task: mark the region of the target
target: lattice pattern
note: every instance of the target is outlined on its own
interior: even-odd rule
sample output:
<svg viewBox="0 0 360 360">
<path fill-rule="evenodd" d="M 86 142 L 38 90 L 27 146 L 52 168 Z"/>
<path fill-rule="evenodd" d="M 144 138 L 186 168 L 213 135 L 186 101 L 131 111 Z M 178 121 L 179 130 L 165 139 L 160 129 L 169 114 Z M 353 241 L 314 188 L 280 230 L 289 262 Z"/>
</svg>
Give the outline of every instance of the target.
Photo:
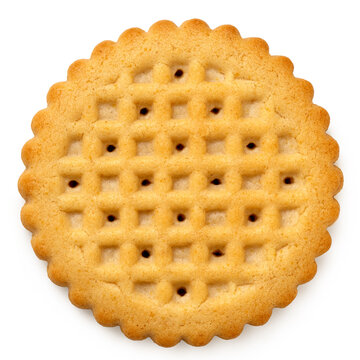
<svg viewBox="0 0 360 360">
<path fill-rule="evenodd" d="M 147 33 L 135 28 L 125 32 L 116 43 L 104 41 L 94 49 L 90 59 L 77 61 L 69 69 L 67 82 L 53 85 L 47 97 L 49 106 L 34 117 L 32 125 L 35 135 L 23 148 L 22 156 L 27 169 L 19 180 L 19 189 L 26 201 L 22 214 L 22 222 L 33 233 L 32 244 L 37 255 L 49 263 L 48 274 L 55 283 L 69 287 L 69 297 L 74 304 L 83 308 L 91 308 L 97 321 L 108 326 L 120 325 L 123 332 L 133 340 L 151 336 L 159 345 L 170 346 L 183 339 L 191 344 L 204 345 L 215 335 L 225 338 L 238 336 L 245 324 L 259 325 L 267 322 L 273 308 L 285 306 L 294 299 L 298 285 L 311 279 L 316 271 L 315 257 L 325 252 L 330 246 L 330 236 L 325 229 L 337 218 L 339 207 L 333 197 L 341 188 L 342 174 L 333 164 L 339 154 L 336 142 L 325 133 L 330 119 L 325 110 L 312 103 L 313 90 L 310 84 L 293 76 L 293 65 L 287 58 L 270 56 L 267 44 L 259 39 L 242 39 L 235 27 L 223 26 L 213 30 L 200 20 L 191 20 L 178 27 L 167 21 L 154 24 Z"/>
<path fill-rule="evenodd" d="M 307 195 L 300 169 L 302 158 L 296 151 L 296 141 L 291 128 L 284 129 L 284 125 L 274 111 L 269 111 L 272 102 L 256 87 L 256 81 L 235 80 L 233 74 L 205 67 L 195 61 L 169 68 L 155 66 L 133 76 L 133 82 L 119 81 L 116 87 L 100 90 L 82 115 L 93 126 L 84 132 L 84 121 L 73 124 L 66 157 L 62 159 L 61 173 L 64 183 L 64 194 L 60 196 L 62 209 L 68 214 L 70 231 L 78 231 L 79 227 L 95 241 L 88 254 L 93 263 L 97 263 L 103 280 L 110 282 L 121 282 L 128 273 L 133 284 L 128 284 L 136 294 L 149 296 L 162 303 L 185 301 L 202 302 L 219 294 L 234 291 L 239 287 L 253 285 L 253 267 L 266 268 L 266 258 L 274 255 L 279 247 L 284 248 L 283 238 L 290 239 Z M 169 71 L 173 79 L 151 97 L 153 84 L 160 84 Z M 192 274 L 205 267 L 206 271 L 194 278 Z M 77 186 L 71 188 L 71 181 L 77 181 Z"/>
</svg>

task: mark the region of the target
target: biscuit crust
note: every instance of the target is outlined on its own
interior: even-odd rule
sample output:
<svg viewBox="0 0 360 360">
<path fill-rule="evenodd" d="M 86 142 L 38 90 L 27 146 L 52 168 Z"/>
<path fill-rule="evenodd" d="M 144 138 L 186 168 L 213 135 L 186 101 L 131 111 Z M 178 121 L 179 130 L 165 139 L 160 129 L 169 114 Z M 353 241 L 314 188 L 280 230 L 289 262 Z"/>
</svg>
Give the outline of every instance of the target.
<svg viewBox="0 0 360 360">
<path fill-rule="evenodd" d="M 269 320 L 273 307 L 285 307 L 295 298 L 298 285 L 310 281 L 316 272 L 315 258 L 330 249 L 331 239 L 327 229 L 338 217 L 339 206 L 334 196 L 342 188 L 342 173 L 334 164 L 338 157 L 339 145 L 326 133 L 329 123 L 327 111 L 312 103 L 313 89 L 309 82 L 294 77 L 292 61 L 282 56 L 270 56 L 267 42 L 256 38 L 243 39 L 235 27 L 227 25 L 211 30 L 205 22 L 195 19 L 178 26 L 169 21 L 156 22 L 147 32 L 137 28 L 126 30 L 116 42 L 104 41 L 95 47 L 89 60 L 77 60 L 69 68 L 67 81 L 52 86 L 47 95 L 48 107 L 35 115 L 32 122 L 34 137 L 23 146 L 22 158 L 26 168 L 19 181 L 19 191 L 26 201 L 21 213 L 23 225 L 33 233 L 32 246 L 38 257 L 48 262 L 48 275 L 55 284 L 69 287 L 69 298 L 75 306 L 92 309 L 97 322 L 105 326 L 120 326 L 124 334 L 132 339 L 152 338 L 160 346 L 173 346 L 182 339 L 195 346 L 205 345 L 215 336 L 227 339 L 239 336 L 245 324 L 260 325 Z"/>
</svg>

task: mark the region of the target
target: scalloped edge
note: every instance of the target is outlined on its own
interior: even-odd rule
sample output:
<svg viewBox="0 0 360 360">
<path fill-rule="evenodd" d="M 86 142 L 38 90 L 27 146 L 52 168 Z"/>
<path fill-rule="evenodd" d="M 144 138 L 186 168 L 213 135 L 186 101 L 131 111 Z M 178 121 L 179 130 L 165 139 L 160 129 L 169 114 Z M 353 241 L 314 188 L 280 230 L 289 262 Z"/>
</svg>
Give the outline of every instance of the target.
<svg viewBox="0 0 360 360">
<path fill-rule="evenodd" d="M 18 183 L 19 191 L 26 201 L 21 212 L 21 219 L 24 225 L 28 230 L 33 232 L 32 245 L 36 254 L 41 258 L 48 261 L 48 276 L 56 285 L 69 287 L 69 299 L 76 306 L 82 308 L 92 308 L 96 321 L 105 326 L 116 326 L 103 309 L 89 302 L 86 296 L 86 292 L 68 283 L 66 277 L 50 258 L 40 233 L 36 231 L 38 226 L 34 209 L 31 199 L 38 184 L 36 178 L 31 169 L 31 164 L 38 155 L 38 140 L 36 135 L 49 124 L 47 108 L 38 112 L 33 118 L 32 127 L 35 137 L 25 144 L 22 151 L 22 159 L 27 168 L 21 176 Z M 240 33 L 233 25 L 223 25 L 211 30 L 203 20 L 193 19 L 184 22 L 179 28 L 173 22 L 165 20 L 154 23 L 150 28 L 148 33 L 157 36 L 180 30 L 189 33 L 193 36 L 210 36 L 219 37 L 230 44 L 241 39 L 264 55 L 269 56 L 269 46 L 263 39 L 255 38 L 242 39 Z M 217 333 L 199 334 L 183 336 L 173 336 L 163 333 L 150 334 L 139 331 L 135 325 L 121 323 L 120 327 L 123 333 L 129 338 L 135 340 L 143 339 L 149 336 L 157 344 L 166 347 L 173 346 L 182 340 L 194 346 L 202 346 L 210 342 L 215 335 L 225 339 L 231 339 L 240 335 L 245 324 L 219 329 Z M 285 307 L 293 301 L 297 293 L 297 286 L 311 280 L 316 275 L 316 263 L 314 258 L 313 263 L 307 267 L 295 288 L 291 289 L 280 298 L 275 306 L 262 311 L 246 323 L 257 326 L 265 324 L 271 316 L 273 307 Z M 96 46 L 92 52 L 90 60 L 84 59 L 75 61 L 69 68 L 67 79 L 72 82 L 83 76 L 90 61 L 108 56 L 115 43 L 111 41 L 104 41 Z M 126 46 L 136 43 L 148 34 L 139 28 L 131 28 L 121 34 L 117 42 Z M 60 99 L 66 83 L 60 82 L 51 86 L 47 96 L 48 107 Z M 340 191 L 343 185 L 343 175 L 340 169 L 333 165 L 334 170 L 331 174 L 331 179 L 333 197 Z M 271 56 L 278 69 L 282 68 L 287 74 L 294 78 L 293 73 L 294 68 L 293 64 L 288 58 L 280 56 Z M 325 132 L 329 125 L 330 118 L 327 111 L 317 105 L 314 111 L 318 112 L 315 117 Z M 327 230 L 318 243 L 315 257 L 319 256 L 326 252 L 331 246 L 331 238 Z M 326 216 L 329 225 L 337 219 L 339 212 L 339 203 L 332 197 Z M 312 101 L 314 90 L 311 84 L 307 80 L 296 79 L 304 95 L 308 100 Z M 339 153 L 339 147 L 336 141 L 326 134 L 328 142 L 327 147 L 331 153 L 332 164 L 337 160 Z"/>
</svg>

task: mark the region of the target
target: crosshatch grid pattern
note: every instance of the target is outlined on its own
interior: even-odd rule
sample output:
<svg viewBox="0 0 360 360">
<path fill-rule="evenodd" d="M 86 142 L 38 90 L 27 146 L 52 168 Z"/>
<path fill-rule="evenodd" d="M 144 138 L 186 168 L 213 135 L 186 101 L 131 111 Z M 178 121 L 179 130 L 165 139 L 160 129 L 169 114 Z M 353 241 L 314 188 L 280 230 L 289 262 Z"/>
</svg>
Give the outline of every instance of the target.
<svg viewBox="0 0 360 360">
<path fill-rule="evenodd" d="M 198 304 L 220 294 L 230 294 L 253 285 L 258 272 L 266 271 L 268 261 L 286 248 L 299 221 L 299 214 L 307 195 L 300 171 L 303 159 L 296 151 L 296 141 L 291 128 L 285 129 L 269 98 L 258 89 L 255 82 L 236 78 L 230 73 L 223 74 L 220 69 L 206 69 L 198 62 L 192 62 L 187 66 L 164 67 L 160 64 L 132 76 L 126 74 L 118 79 L 117 83 L 98 89 L 95 97 L 90 99 L 79 121 L 69 127 L 59 175 L 63 184 L 63 193 L 59 196 L 60 206 L 68 220 L 70 235 L 83 250 L 88 262 L 97 266 L 98 275 L 103 281 L 118 284 L 136 296 L 146 296 L 161 303 L 190 301 Z M 181 69 L 185 82 L 178 81 L 174 70 Z M 172 74 L 170 82 L 164 83 L 164 71 Z M 158 89 L 155 93 L 154 82 Z"/>
<path fill-rule="evenodd" d="M 178 26 L 168 21 L 157 22 L 147 32 L 134 28 L 123 33 L 117 42 L 105 41 L 95 47 L 90 59 L 76 61 L 69 68 L 67 81 L 52 86 L 47 97 L 48 107 L 35 115 L 32 122 L 34 137 L 23 146 L 22 156 L 26 169 L 19 180 L 19 191 L 26 201 L 21 213 L 22 223 L 33 233 L 32 246 L 38 257 L 48 262 L 48 275 L 55 284 L 68 287 L 70 301 L 78 307 L 91 309 L 97 321 L 105 326 L 120 326 L 123 333 L 131 339 L 151 338 L 160 346 L 173 346 L 182 339 L 192 345 L 205 345 L 215 336 L 227 339 L 239 336 L 245 324 L 262 325 L 268 320 L 274 307 L 285 307 L 295 298 L 298 285 L 310 280 L 316 272 L 315 258 L 329 249 L 332 240 L 326 228 L 336 220 L 340 209 L 334 196 L 342 187 L 342 173 L 334 164 L 338 157 L 338 145 L 326 132 L 329 125 L 329 116 L 326 111 L 313 103 L 313 87 L 307 81 L 294 78 L 292 61 L 280 56 L 271 56 L 264 40 L 253 38 L 242 39 L 235 27 L 227 25 L 212 30 L 202 21 L 195 19 Z"/>
</svg>

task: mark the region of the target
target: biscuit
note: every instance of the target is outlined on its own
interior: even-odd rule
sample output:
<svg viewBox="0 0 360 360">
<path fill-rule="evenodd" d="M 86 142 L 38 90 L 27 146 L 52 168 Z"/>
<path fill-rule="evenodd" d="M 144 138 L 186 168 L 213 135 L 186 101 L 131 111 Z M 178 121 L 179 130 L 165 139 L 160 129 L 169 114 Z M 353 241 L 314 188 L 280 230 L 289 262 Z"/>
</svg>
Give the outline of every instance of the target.
<svg viewBox="0 0 360 360">
<path fill-rule="evenodd" d="M 242 39 L 236 28 L 226 25 L 212 30 L 201 20 L 189 20 L 178 27 L 168 21 L 156 22 L 147 33 L 135 27 L 123 33 L 117 42 L 104 41 L 95 48 L 89 60 L 77 60 L 69 68 L 67 81 L 55 84 L 48 93 L 48 107 L 35 115 L 32 126 L 35 137 L 25 144 L 21 155 L 27 168 L 19 180 L 19 190 L 26 201 L 21 214 L 23 225 L 33 233 L 32 245 L 38 257 L 48 262 L 48 275 L 55 284 L 69 287 L 69 298 L 75 306 L 92 309 L 97 322 L 106 326 L 120 326 L 124 334 L 132 339 L 152 338 L 160 346 L 173 346 L 182 339 L 195 346 L 207 344 L 215 335 L 225 339 L 234 338 L 240 334 L 245 324 L 262 325 L 268 320 L 274 307 L 285 307 L 295 298 L 298 285 L 310 280 L 316 273 L 315 258 L 329 249 L 331 240 L 327 228 L 338 217 L 339 205 L 333 197 L 342 187 L 342 173 L 334 164 L 338 156 L 338 144 L 326 133 L 329 123 L 327 111 L 312 103 L 313 89 L 310 83 L 293 77 L 293 64 L 286 57 L 270 56 L 267 44 L 262 39 L 252 38 Z"/>
</svg>

